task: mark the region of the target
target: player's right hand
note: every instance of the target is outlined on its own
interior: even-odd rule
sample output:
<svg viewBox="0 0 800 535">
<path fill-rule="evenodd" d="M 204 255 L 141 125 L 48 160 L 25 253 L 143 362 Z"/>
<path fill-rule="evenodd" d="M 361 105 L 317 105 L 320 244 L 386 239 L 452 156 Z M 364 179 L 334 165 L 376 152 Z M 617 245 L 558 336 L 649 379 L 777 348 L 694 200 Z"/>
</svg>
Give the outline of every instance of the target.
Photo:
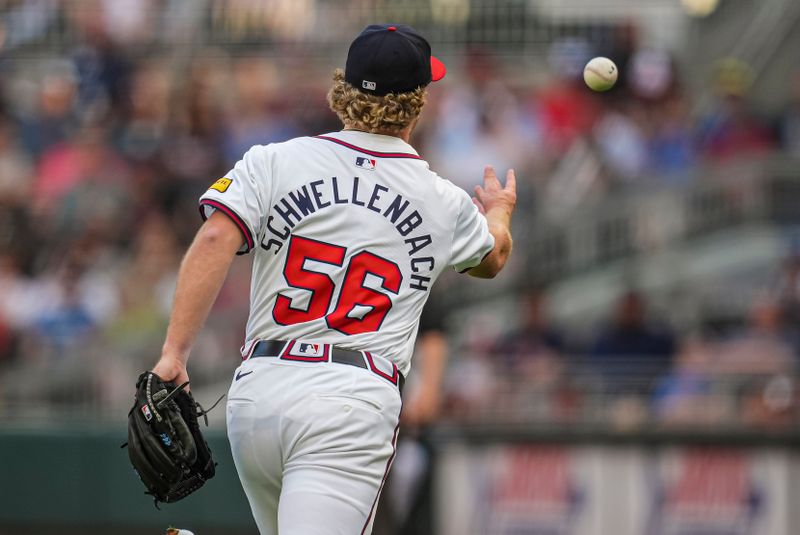
<svg viewBox="0 0 800 535">
<path fill-rule="evenodd" d="M 151 371 L 164 381 L 180 385 L 190 380 L 189 379 L 185 364 L 179 359 L 166 356 L 162 356 L 158 363 L 154 367 Z M 189 388 L 187 385 L 186 389 L 188 392 Z"/>
<path fill-rule="evenodd" d="M 481 212 L 486 215 L 489 211 L 502 210 L 509 218 L 514 210 L 516 203 L 516 181 L 514 169 L 507 171 L 505 187 L 500 183 L 492 166 L 486 166 L 484 172 L 484 186 L 475 186 L 475 197 L 473 197 L 473 201 Z"/>
</svg>

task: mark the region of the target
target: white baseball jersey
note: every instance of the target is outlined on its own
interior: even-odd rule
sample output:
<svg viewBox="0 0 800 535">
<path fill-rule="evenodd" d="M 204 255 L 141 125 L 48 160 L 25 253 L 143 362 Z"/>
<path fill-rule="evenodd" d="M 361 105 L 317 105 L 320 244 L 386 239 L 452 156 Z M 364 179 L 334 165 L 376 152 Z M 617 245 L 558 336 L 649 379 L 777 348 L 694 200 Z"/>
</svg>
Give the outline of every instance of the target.
<svg viewBox="0 0 800 535">
<path fill-rule="evenodd" d="M 314 137 L 301 137 L 282 143 L 253 146 L 226 176 L 218 180 L 199 200 L 204 218 L 217 209 L 225 213 L 240 227 L 246 242 L 239 254 L 254 251 L 250 311 L 243 351 L 247 352 L 256 341 L 266 339 L 300 339 L 332 344 L 349 349 L 371 352 L 393 361 L 403 375 L 407 375 L 421 312 L 435 279 L 448 266 L 463 271 L 479 264 L 495 245 L 486 221 L 464 191 L 435 174 L 411 146 L 396 137 L 353 131 L 342 131 Z"/>
</svg>

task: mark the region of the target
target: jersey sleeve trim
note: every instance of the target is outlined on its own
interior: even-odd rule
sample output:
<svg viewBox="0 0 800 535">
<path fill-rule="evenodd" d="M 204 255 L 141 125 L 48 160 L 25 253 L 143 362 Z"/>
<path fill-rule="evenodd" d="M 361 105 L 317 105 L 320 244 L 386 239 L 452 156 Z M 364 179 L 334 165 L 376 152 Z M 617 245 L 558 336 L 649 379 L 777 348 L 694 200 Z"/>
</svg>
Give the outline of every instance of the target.
<svg viewBox="0 0 800 535">
<path fill-rule="evenodd" d="M 462 269 L 464 270 L 458 271 L 459 274 L 464 274 L 468 272 L 470 270 L 478 266 L 491 254 L 494 249 L 494 244 L 493 247 L 482 257 L 481 261 L 476 264 L 473 266 Z"/>
<path fill-rule="evenodd" d="M 352 144 L 339 139 L 322 135 L 314 136 L 316 139 L 320 139 L 332 142 L 361 153 L 375 157 L 386 158 L 403 158 L 421 160 L 423 159 L 416 154 L 395 152 L 382 152 L 369 150 Z"/>
<path fill-rule="evenodd" d="M 215 210 L 219 210 L 228 216 L 239 228 L 246 242 L 246 250 L 238 252 L 236 254 L 246 254 L 252 250 L 254 246 L 253 234 L 245 222 L 234 210 L 218 201 L 210 199 L 201 199 L 199 208 L 201 216 L 205 222 L 209 216 L 205 209 L 206 206 L 213 208 Z"/>
</svg>

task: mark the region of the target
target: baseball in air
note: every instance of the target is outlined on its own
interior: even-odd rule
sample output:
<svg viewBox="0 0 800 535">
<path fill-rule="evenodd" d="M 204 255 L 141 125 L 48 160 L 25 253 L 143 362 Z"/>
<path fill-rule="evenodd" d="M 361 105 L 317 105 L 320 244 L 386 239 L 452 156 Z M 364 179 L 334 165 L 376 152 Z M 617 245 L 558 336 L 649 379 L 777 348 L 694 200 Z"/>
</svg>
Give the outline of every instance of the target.
<svg viewBox="0 0 800 535">
<path fill-rule="evenodd" d="M 606 91 L 613 87 L 618 77 L 618 70 L 614 62 L 607 58 L 603 57 L 595 57 L 586 64 L 583 72 L 584 80 L 588 87 L 595 91 L 601 92 Z"/>
</svg>

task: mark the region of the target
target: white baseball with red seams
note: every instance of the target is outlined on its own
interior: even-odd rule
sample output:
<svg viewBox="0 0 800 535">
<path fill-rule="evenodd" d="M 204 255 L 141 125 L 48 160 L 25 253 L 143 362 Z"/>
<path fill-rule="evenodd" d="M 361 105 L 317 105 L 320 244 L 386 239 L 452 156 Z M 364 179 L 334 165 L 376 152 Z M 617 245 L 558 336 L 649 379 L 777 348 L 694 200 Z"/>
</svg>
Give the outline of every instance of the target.
<svg viewBox="0 0 800 535">
<path fill-rule="evenodd" d="M 486 220 L 464 191 L 433 173 L 411 146 L 397 137 L 354 131 L 344 131 L 251 148 L 229 173 L 204 194 L 200 201 L 204 218 L 217 209 L 232 218 L 246 238 L 242 253 L 254 252 L 249 318 L 242 356 L 249 357 L 260 340 L 294 340 L 281 351 L 285 358 L 247 358 L 236 372 L 228 395 L 227 424 L 234 460 L 261 534 L 370 534 L 375 506 L 393 456 L 401 403 L 399 387 L 390 380 L 395 370 L 408 374 L 420 315 L 435 279 L 448 267 L 463 271 L 479 264 L 495 245 Z M 334 362 L 331 346 L 364 352 L 364 368 Z"/>
<path fill-rule="evenodd" d="M 593 90 L 599 92 L 606 91 L 612 88 L 616 82 L 618 77 L 618 70 L 614 62 L 608 58 L 602 57 L 595 57 L 586 64 L 583 74 L 585 83 Z"/>
</svg>

